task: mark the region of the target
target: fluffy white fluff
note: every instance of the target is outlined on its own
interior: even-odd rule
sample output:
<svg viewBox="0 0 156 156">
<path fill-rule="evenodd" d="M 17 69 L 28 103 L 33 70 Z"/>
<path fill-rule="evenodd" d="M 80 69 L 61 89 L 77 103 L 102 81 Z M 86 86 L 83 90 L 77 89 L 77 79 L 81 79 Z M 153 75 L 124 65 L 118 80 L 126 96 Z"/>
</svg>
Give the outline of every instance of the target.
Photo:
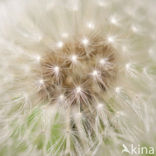
<svg viewBox="0 0 156 156">
<path fill-rule="evenodd" d="M 0 155 L 11 156 L 9 155 L 34 156 L 67 155 L 80 156 L 84 155 L 111 156 L 121 155 L 121 150 L 122 144 L 137 144 L 149 146 L 155 146 L 156 129 L 154 125 L 156 121 L 155 117 L 156 109 L 155 104 L 156 100 L 155 96 L 156 82 L 156 52 L 155 41 L 156 25 L 155 21 L 156 13 L 153 7 L 155 3 L 153 0 L 146 1 L 126 0 L 59 0 L 15 0 L 13 1 L 9 0 L 0 2 L 0 65 L 1 69 L 0 78 L 0 128 Z M 68 110 L 64 105 L 64 101 L 62 93 L 57 102 L 52 102 L 48 100 L 43 101 L 38 93 L 44 82 L 42 75 L 38 72 L 44 55 L 50 51 L 57 51 L 63 47 L 65 43 L 73 41 L 76 37 L 85 47 L 89 44 L 92 37 L 92 31 L 94 37 L 102 36 L 104 44 L 109 45 L 116 50 L 115 56 L 119 58 L 117 75 L 117 80 L 113 82 L 110 88 L 101 94 L 102 101 L 97 101 L 92 103 L 95 107 L 91 108 L 91 115 L 94 119 L 93 123 L 89 120 L 90 115 L 80 111 L 78 106 L 71 106 Z M 87 62 L 82 71 L 78 67 L 78 72 L 83 75 L 84 72 L 88 70 Z M 81 88 L 76 88 L 77 93 L 81 92 Z M 76 57 L 72 56 L 72 61 L 76 61 Z M 93 71 L 92 75 L 97 75 L 97 71 Z M 59 72 L 59 69 L 55 67 L 55 72 Z"/>
</svg>

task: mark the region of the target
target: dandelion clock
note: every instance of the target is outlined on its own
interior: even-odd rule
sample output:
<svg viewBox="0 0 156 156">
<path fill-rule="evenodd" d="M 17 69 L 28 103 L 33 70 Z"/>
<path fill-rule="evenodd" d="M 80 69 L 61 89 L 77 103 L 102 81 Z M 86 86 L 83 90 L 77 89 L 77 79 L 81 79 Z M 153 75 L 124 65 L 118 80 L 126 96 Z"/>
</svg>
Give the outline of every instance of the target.
<svg viewBox="0 0 156 156">
<path fill-rule="evenodd" d="M 156 38 L 156 12 L 154 7 L 156 3 L 154 0 L 145 0 L 141 1 L 133 0 L 25 0 L 1 0 L 0 7 L 0 82 L 0 156 L 102 156 L 151 155 L 155 155 L 156 135 L 155 119 L 156 109 L 156 98 L 155 94 L 156 86 L 156 48 L 155 44 Z"/>
</svg>

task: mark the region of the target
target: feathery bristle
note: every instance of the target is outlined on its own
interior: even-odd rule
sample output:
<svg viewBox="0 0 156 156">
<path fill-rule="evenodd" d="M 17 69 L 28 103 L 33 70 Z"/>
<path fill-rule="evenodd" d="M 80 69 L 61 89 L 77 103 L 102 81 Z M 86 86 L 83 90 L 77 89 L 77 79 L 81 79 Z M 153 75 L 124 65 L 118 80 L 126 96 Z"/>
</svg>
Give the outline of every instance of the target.
<svg viewBox="0 0 156 156">
<path fill-rule="evenodd" d="M 155 106 L 156 72 L 156 49 L 155 42 L 156 24 L 155 20 L 156 14 L 154 0 L 143 1 L 129 0 L 21 0 L 1 0 L 0 5 L 0 66 L 1 70 L 0 77 L 0 130 L 0 156 L 29 156 L 66 156 L 113 156 L 125 154 L 122 148 L 128 147 L 130 154 L 142 155 L 149 154 L 149 148 L 155 148 L 155 133 L 156 129 L 154 125 L 156 121 L 155 116 L 156 110 Z M 135 146 L 137 150 L 136 152 L 130 150 L 131 145 Z M 148 149 L 141 153 L 144 146 Z"/>
</svg>

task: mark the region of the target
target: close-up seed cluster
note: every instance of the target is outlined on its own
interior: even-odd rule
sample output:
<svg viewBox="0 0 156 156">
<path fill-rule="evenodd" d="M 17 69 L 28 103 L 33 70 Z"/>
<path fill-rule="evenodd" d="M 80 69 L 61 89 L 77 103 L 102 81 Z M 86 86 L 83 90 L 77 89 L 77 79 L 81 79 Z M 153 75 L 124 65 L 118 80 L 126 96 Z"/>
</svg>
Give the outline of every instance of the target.
<svg viewBox="0 0 156 156">
<path fill-rule="evenodd" d="M 60 47 L 54 51 L 48 52 L 42 58 L 40 62 L 40 69 L 38 74 L 41 75 L 39 95 L 48 100 L 55 102 L 60 99 L 64 99 L 63 101 L 68 105 L 72 105 L 76 104 L 82 107 L 89 105 L 91 105 L 92 101 L 99 100 L 99 101 L 103 99 L 103 93 L 113 86 L 117 75 L 117 58 L 115 57 L 116 53 L 115 49 L 112 48 L 111 45 L 105 42 L 104 39 L 99 40 L 97 39 L 93 39 L 89 40 L 85 38 L 81 40 L 75 40 L 65 43 Z"/>
<path fill-rule="evenodd" d="M 0 105 L 0 156 L 112 156 L 126 156 L 130 155 L 145 156 L 154 156 L 156 153 L 156 129 L 155 124 L 156 120 L 155 116 L 156 112 L 155 97 L 156 83 L 156 48 L 155 44 L 156 40 L 156 21 L 155 0 L 144 0 L 140 1 L 134 0 L 13 0 L 0 0 L 0 7 Z"/>
</svg>

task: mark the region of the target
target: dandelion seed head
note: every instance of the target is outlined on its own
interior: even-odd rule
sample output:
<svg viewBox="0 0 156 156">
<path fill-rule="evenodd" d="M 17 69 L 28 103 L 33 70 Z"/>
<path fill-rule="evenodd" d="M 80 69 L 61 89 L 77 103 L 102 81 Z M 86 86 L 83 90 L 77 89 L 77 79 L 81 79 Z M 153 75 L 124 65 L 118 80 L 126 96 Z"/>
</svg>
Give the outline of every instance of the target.
<svg viewBox="0 0 156 156">
<path fill-rule="evenodd" d="M 33 1 L 21 0 L 6 0 L 0 7 L 0 15 L 1 19 L 0 28 L 0 64 L 2 72 L 0 74 L 1 81 L 0 86 L 1 101 L 0 102 L 0 123 L 1 127 L 0 154 L 7 156 L 11 153 L 14 155 L 64 155 L 100 155 L 105 152 L 108 156 L 121 155 L 120 143 L 129 144 L 139 143 L 139 148 L 141 144 L 153 145 L 156 128 L 153 126 L 155 122 L 155 91 L 156 87 L 155 82 L 155 31 L 156 33 L 154 19 L 156 15 L 154 10 L 155 2 L 151 0 L 147 2 L 144 0 L 140 2 L 135 0 L 127 1 L 123 4 L 123 0 L 84 0 L 86 1 L 72 0 Z"/>
<path fill-rule="evenodd" d="M 95 48 L 88 44 L 87 49 L 93 48 L 94 50 L 90 52 L 81 44 L 79 39 L 75 39 L 71 42 L 68 41 L 64 42 L 64 46 L 60 49 L 59 49 L 54 52 L 50 52 L 44 55 L 41 60 L 40 65 L 39 73 L 35 74 L 42 76 L 46 80 L 44 85 L 41 89 L 39 94 L 46 98 L 50 97 L 52 99 L 57 99 L 52 97 L 57 96 L 57 92 L 64 92 L 66 96 L 67 101 L 72 101 L 72 105 L 77 104 L 81 101 L 90 104 L 89 101 L 94 97 L 96 92 L 100 92 L 101 89 L 104 93 L 112 84 L 113 86 L 112 77 L 115 83 L 117 68 L 113 65 L 115 62 L 115 49 L 109 45 L 107 46 L 102 44 L 98 45 L 99 40 L 101 40 L 99 36 L 99 39 L 94 41 L 94 38 L 89 41 L 96 43 Z M 87 44 L 89 40 L 85 40 L 84 44 Z M 108 63 L 108 59 L 111 61 Z M 96 91 L 96 87 L 99 88 Z M 97 61 L 100 60 L 100 62 Z M 101 52 L 96 52 L 99 51 Z"/>
</svg>

